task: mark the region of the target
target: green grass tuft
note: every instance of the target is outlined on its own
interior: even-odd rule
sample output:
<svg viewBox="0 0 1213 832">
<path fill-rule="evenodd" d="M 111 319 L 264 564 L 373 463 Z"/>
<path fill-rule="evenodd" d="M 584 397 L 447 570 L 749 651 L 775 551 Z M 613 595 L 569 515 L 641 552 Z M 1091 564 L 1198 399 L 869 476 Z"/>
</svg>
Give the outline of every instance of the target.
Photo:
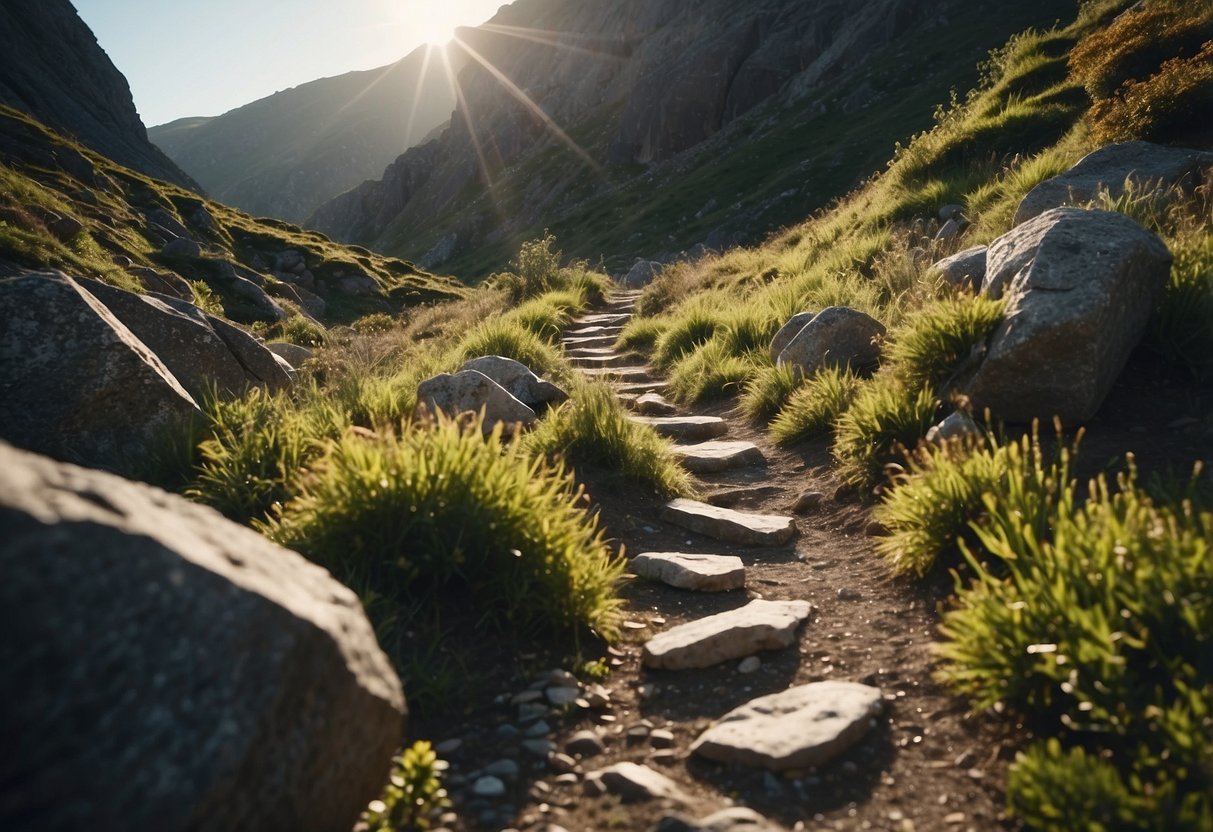
<svg viewBox="0 0 1213 832">
<path fill-rule="evenodd" d="M 938 403 L 929 387 L 907 388 L 888 374 L 881 374 L 864 384 L 855 396 L 850 406 L 839 418 L 835 430 L 834 456 L 839 465 L 839 474 L 848 484 L 870 489 L 885 478 L 885 466 L 902 458 L 905 451 L 914 449 L 935 421 Z"/>
<path fill-rule="evenodd" d="M 799 368 L 791 365 L 778 366 L 766 365 L 760 367 L 745 385 L 739 404 L 741 411 L 750 422 L 756 425 L 764 425 L 771 421 L 784 407 L 788 400 L 806 381 Z"/>
<path fill-rule="evenodd" d="M 771 436 L 780 444 L 788 445 L 831 432 L 840 416 L 848 409 L 862 385 L 861 379 L 847 368 L 827 367 L 815 374 L 791 394 L 772 422 L 770 428 Z"/>
<path fill-rule="evenodd" d="M 912 387 L 929 387 L 941 395 L 946 393 L 951 382 L 1002 319 L 1004 302 L 977 295 L 960 294 L 954 297 L 928 303 L 908 315 L 899 327 L 889 334 L 884 351 L 891 365 L 891 372 L 906 385 Z"/>
<path fill-rule="evenodd" d="M 560 457 L 571 467 L 594 466 L 617 472 L 628 480 L 651 488 L 663 497 L 686 496 L 691 490 L 688 475 L 678 464 L 670 450 L 670 442 L 657 435 L 650 427 L 631 421 L 609 385 L 598 383 L 579 383 L 573 388 L 571 400 L 546 415 L 536 428 L 524 438 L 524 444 L 530 451 L 552 458 Z"/>
</svg>

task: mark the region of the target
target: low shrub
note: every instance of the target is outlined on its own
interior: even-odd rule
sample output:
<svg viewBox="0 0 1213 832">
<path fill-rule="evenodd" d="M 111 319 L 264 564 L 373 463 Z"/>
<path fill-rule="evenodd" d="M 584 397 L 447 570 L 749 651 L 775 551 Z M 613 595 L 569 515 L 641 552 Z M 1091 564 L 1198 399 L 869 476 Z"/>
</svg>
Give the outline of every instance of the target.
<svg viewBox="0 0 1213 832">
<path fill-rule="evenodd" d="M 669 376 L 669 393 L 675 400 L 690 404 L 738 395 L 748 380 L 752 377 L 761 358 L 753 354 L 738 357 L 721 341 L 714 338 L 705 345 L 684 356 L 674 364 Z"/>
<path fill-rule="evenodd" d="M 279 339 L 298 345 L 310 347 L 322 346 L 327 341 L 327 332 L 323 326 L 301 315 L 293 315 L 276 326 L 276 333 L 273 326 L 270 330 L 270 334 Z"/>
<path fill-rule="evenodd" d="M 720 327 L 720 321 L 717 315 L 709 312 L 699 306 L 693 306 L 682 311 L 666 322 L 664 330 L 655 341 L 652 359 L 657 367 L 668 370 L 680 359 L 706 344 L 715 334 Z"/>
<path fill-rule="evenodd" d="M 561 633 L 588 627 L 612 637 L 618 603 L 614 586 L 622 573 L 622 562 L 610 553 L 596 519 L 581 505 L 583 493 L 563 467 L 529 457 L 518 443 L 503 448 L 499 428 L 484 439 L 479 426 L 440 419 L 432 426 L 374 440 L 347 435 L 329 445 L 296 496 L 262 528 L 269 537 L 329 569 L 342 582 L 390 597 L 431 592 L 453 583 L 468 588 L 485 619 L 520 626 L 537 623 Z"/>
<path fill-rule="evenodd" d="M 760 366 L 745 385 L 739 404 L 741 411 L 750 422 L 756 425 L 764 425 L 771 421 L 784 407 L 791 395 L 805 384 L 806 380 L 799 368 L 790 364 L 778 366 L 772 364 Z"/>
<path fill-rule="evenodd" d="M 771 435 L 780 444 L 790 444 L 828 433 L 833 430 L 838 419 L 849 407 L 862 385 L 861 379 L 848 369 L 829 367 L 816 373 L 791 394 L 772 422 L 770 428 Z"/>
<path fill-rule="evenodd" d="M 371 334 L 387 332 L 396 327 L 398 321 L 392 316 L 385 313 L 371 313 L 355 320 L 350 326 L 356 332 L 360 334 Z"/>
<path fill-rule="evenodd" d="M 449 767 L 445 761 L 439 759 L 430 742 L 419 740 L 395 758 L 389 776 L 389 781 L 379 799 L 370 803 L 363 817 L 368 832 L 397 832 L 401 830 L 427 830 L 439 822 L 439 814 L 452 804 L 442 783 L 442 775 Z"/>
<path fill-rule="evenodd" d="M 650 428 L 629 419 L 618 399 L 609 385 L 597 383 L 580 383 L 574 387 L 570 401 L 549 413 L 524 439 L 525 446 L 533 452 L 552 458 L 560 457 L 571 467 L 596 466 L 613 471 L 634 482 L 651 488 L 662 497 L 684 496 L 690 493 L 689 478 L 670 452 L 670 443 Z"/>
<path fill-rule="evenodd" d="M 886 464 L 902 459 L 905 451 L 914 449 L 935 421 L 938 403 L 930 387 L 907 387 L 887 373 L 881 373 L 860 387 L 847 409 L 837 420 L 833 453 L 839 465 L 839 475 L 849 484 L 868 489 L 884 479 Z"/>
<path fill-rule="evenodd" d="M 667 323 L 663 320 L 652 318 L 632 317 L 624 326 L 616 343 L 617 349 L 634 349 L 646 351 L 652 350 L 660 337 L 667 327 Z"/>
<path fill-rule="evenodd" d="M 957 373 L 964 368 L 973 355 L 1003 318 L 1004 302 L 978 295 L 959 294 L 953 297 L 927 303 L 907 316 L 886 340 L 884 349 L 894 375 L 909 387 L 928 387 L 943 397 Z"/>
<path fill-rule="evenodd" d="M 1086 502 L 1080 502 L 1063 462 L 1046 467 L 1043 479 L 1008 477 L 1004 488 L 986 498 L 986 516 L 974 524 L 979 546 L 965 556 L 977 577 L 966 585 L 957 579 L 957 605 L 943 615 L 940 677 L 980 708 L 1002 702 L 1060 743 L 1031 751 L 1016 764 L 1008 799 L 1013 811 L 1035 822 L 1060 813 L 1064 820 L 1043 825 L 1061 827 L 1092 799 L 1116 815 L 1108 828 L 1200 829 L 1213 817 L 1213 600 L 1213 514 L 1196 510 L 1189 500 L 1159 506 L 1138 486 L 1132 463 L 1112 489 L 1103 477 L 1092 482 Z M 1062 748 L 1086 748 L 1100 759 L 1098 772 L 1085 754 L 1062 753 Z M 1076 778 L 1095 777 L 1084 785 Z"/>
<path fill-rule="evenodd" d="M 547 295 L 525 302 L 510 313 L 508 319 L 538 336 L 544 341 L 554 345 L 559 341 L 561 334 L 573 317 L 568 310 L 550 301 Z"/>
</svg>

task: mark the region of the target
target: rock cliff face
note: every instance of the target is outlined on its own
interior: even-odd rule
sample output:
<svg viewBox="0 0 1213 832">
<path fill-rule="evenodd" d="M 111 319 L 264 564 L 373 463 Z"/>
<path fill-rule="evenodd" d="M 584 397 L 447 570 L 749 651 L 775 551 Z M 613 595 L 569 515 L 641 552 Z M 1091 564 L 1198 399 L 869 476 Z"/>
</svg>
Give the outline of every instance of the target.
<svg viewBox="0 0 1213 832">
<path fill-rule="evenodd" d="M 551 0 L 518 0 L 480 28 L 460 30 L 457 45 L 469 64 L 459 76 L 460 103 L 448 130 L 431 145 L 411 150 L 387 168 L 381 181 L 368 182 L 318 208 L 307 224 L 335 236 L 435 263 L 537 226 L 554 225 L 588 202 L 621 189 L 639 177 L 658 178 L 664 170 L 682 173 L 703 149 L 748 122 L 755 126 L 709 152 L 716 157 L 755 168 L 760 181 L 774 164 L 790 167 L 811 156 L 815 149 L 805 134 L 801 158 L 741 158 L 738 151 L 772 123 L 776 107 L 801 110 L 835 107 L 840 118 L 893 96 L 898 86 L 913 82 L 938 86 L 937 103 L 959 79 L 938 77 L 907 80 L 897 65 L 926 40 L 932 56 L 941 46 L 930 33 L 947 25 L 951 46 L 970 63 L 1009 34 L 1045 15 L 1047 3 L 1033 2 L 996 23 L 988 22 L 993 4 L 904 0 L 824 0 L 812 3 L 772 0 L 740 4 L 719 0 L 627 0 L 606 4 Z M 881 142 L 879 159 L 885 159 L 895 139 L 905 138 L 905 123 Z M 736 196 L 719 192 L 721 208 Z M 703 238 L 672 241 L 687 247 Z M 700 205 L 717 196 L 708 190 Z M 758 222 L 749 234 L 764 230 Z"/>
<path fill-rule="evenodd" d="M 42 122 L 123 165 L 197 191 L 199 186 L 148 140 L 146 130 L 136 110 L 126 79 L 115 67 L 68 0 L 6 0 L 0 7 L 0 102 L 32 115 Z"/>
<path fill-rule="evenodd" d="M 449 119 L 456 98 L 443 61 L 424 46 L 392 65 L 310 82 L 269 96 L 214 118 L 186 118 L 148 129 L 149 137 L 207 190 L 209 196 L 257 215 L 271 216 L 295 222 L 303 220 L 324 201 L 383 171 L 396 157 Z"/>
</svg>

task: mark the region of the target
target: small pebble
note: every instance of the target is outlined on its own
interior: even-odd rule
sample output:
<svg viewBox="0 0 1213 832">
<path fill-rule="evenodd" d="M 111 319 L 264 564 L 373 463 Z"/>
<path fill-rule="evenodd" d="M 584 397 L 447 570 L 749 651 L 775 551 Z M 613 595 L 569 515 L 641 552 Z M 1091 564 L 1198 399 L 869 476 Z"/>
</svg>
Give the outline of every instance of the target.
<svg viewBox="0 0 1213 832">
<path fill-rule="evenodd" d="M 850 601 L 859 600 L 862 596 L 858 591 L 848 587 L 843 587 L 837 590 L 837 596 L 839 600 Z"/>
<path fill-rule="evenodd" d="M 504 782 L 497 777 L 488 775 L 478 778 L 473 786 L 473 794 L 479 797 L 498 797 L 504 795 L 506 790 Z"/>
<path fill-rule="evenodd" d="M 634 630 L 642 630 L 647 628 L 647 623 L 639 621 L 627 620 L 622 623 L 623 629 Z"/>
<path fill-rule="evenodd" d="M 674 745 L 675 739 L 673 732 L 666 729 L 655 729 L 649 733 L 649 741 L 653 747 L 661 749 L 670 748 Z"/>
<path fill-rule="evenodd" d="M 606 785 L 602 782 L 601 778 L 590 778 L 583 781 L 583 790 L 588 796 L 597 797 L 605 794 L 607 790 Z"/>
<path fill-rule="evenodd" d="M 668 749 L 658 750 L 651 754 L 649 759 L 656 764 L 665 766 L 674 765 L 678 759 L 678 755 L 676 751 Z"/>
<path fill-rule="evenodd" d="M 737 667 L 737 671 L 742 674 L 747 674 L 755 672 L 761 667 L 761 660 L 756 656 L 749 656 L 742 660 Z"/>
<path fill-rule="evenodd" d="M 575 687 L 549 687 L 544 691 L 544 695 L 550 704 L 558 707 L 567 705 L 573 703 L 580 695 L 579 689 Z"/>
<path fill-rule="evenodd" d="M 580 781 L 580 777 L 575 772 L 566 772 L 556 777 L 554 781 L 556 784 L 562 786 L 575 785 Z"/>
<path fill-rule="evenodd" d="M 575 759 L 567 753 L 560 753 L 556 752 L 549 755 L 548 760 L 550 767 L 555 771 L 562 774 L 576 771 L 577 764 Z"/>
<path fill-rule="evenodd" d="M 944 824 L 955 825 L 964 823 L 966 816 L 964 812 L 953 812 L 944 817 Z"/>
<path fill-rule="evenodd" d="M 523 750 L 532 755 L 545 758 L 555 750 L 555 745 L 551 740 L 536 738 L 531 738 L 523 741 L 520 745 Z"/>
<path fill-rule="evenodd" d="M 535 702 L 543 698 L 543 694 L 541 690 L 533 689 L 529 689 L 514 695 L 509 702 L 514 705 L 518 705 Z"/>
<path fill-rule="evenodd" d="M 550 726 L 545 720 L 539 720 L 527 728 L 525 732 L 527 737 L 541 737 L 547 734 L 552 730 Z"/>
<path fill-rule="evenodd" d="M 955 767 L 963 769 L 969 769 L 974 767 L 977 762 L 977 755 L 970 750 L 962 753 L 955 758 Z"/>
<path fill-rule="evenodd" d="M 434 751 L 440 756 L 449 755 L 459 750 L 463 744 L 463 740 L 459 738 L 452 738 L 439 743 L 434 747 Z"/>
<path fill-rule="evenodd" d="M 518 776 L 519 772 L 519 766 L 513 759 L 500 759 L 486 766 L 483 771 L 485 775 L 492 776 L 503 779 L 512 779 Z"/>
<path fill-rule="evenodd" d="M 605 752 L 605 744 L 602 738 L 592 730 L 586 729 L 576 733 L 565 743 L 565 750 L 568 754 L 586 757 L 594 757 Z"/>
<path fill-rule="evenodd" d="M 825 495 L 818 491 L 806 491 L 799 495 L 792 505 L 791 510 L 797 514 L 803 514 L 814 510 L 818 508 L 823 500 Z"/>
<path fill-rule="evenodd" d="M 516 737 L 521 733 L 518 728 L 509 723 L 498 726 L 495 730 L 496 735 L 500 737 Z"/>
</svg>

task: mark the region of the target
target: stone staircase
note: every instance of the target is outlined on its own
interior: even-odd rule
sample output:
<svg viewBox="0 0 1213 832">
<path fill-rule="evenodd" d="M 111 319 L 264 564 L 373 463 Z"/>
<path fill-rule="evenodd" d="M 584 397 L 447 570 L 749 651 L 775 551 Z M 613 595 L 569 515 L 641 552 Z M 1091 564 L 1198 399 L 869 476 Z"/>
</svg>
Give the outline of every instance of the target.
<svg viewBox="0 0 1213 832">
<path fill-rule="evenodd" d="M 625 404 L 637 413 L 630 418 L 673 440 L 678 461 L 706 487 L 721 475 L 752 482 L 761 478 L 767 461 L 761 448 L 752 442 L 727 438 L 731 426 L 725 418 L 686 413 L 660 396 L 667 382 L 636 353 L 617 350 L 614 345 L 633 312 L 639 292 L 618 290 L 602 307 L 571 322 L 562 344 L 572 364 L 588 377 L 610 383 Z M 824 765 L 864 736 L 883 704 L 881 690 L 865 684 L 829 682 L 790 687 L 769 707 L 756 699 L 726 714 L 685 750 L 714 760 L 759 766 L 778 771 L 805 764 Z M 746 568 L 740 556 L 712 552 L 713 542 L 759 550 L 783 549 L 798 533 L 793 517 L 736 510 L 691 499 L 681 498 L 655 504 L 649 522 L 667 524 L 704 538 L 699 552 L 644 552 L 630 558 L 630 572 L 685 593 L 725 593 L 746 586 Z M 808 600 L 771 601 L 757 597 L 744 605 L 689 620 L 653 635 L 643 646 L 642 664 L 645 669 L 668 671 L 693 670 L 749 657 L 763 651 L 784 651 L 794 646 L 814 607 Z M 625 795 L 618 772 L 612 770 L 589 774 L 586 786 Z M 660 773 L 635 771 L 635 777 L 665 779 Z M 676 787 L 671 783 L 655 786 L 656 793 Z"/>
</svg>

